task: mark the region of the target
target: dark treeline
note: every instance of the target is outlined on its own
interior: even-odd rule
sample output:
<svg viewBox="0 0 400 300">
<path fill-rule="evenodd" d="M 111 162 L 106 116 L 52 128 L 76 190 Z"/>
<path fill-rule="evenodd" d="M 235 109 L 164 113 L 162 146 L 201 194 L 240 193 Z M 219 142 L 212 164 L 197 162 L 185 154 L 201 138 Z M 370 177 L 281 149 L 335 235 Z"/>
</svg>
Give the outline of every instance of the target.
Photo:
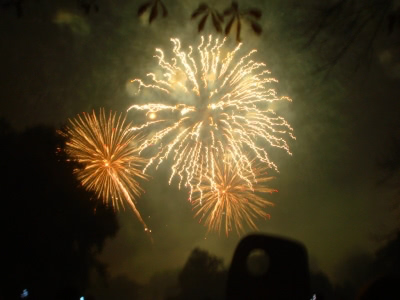
<svg viewBox="0 0 400 300">
<path fill-rule="evenodd" d="M 74 163 L 68 161 L 62 149 L 66 140 L 51 127 L 36 127 L 17 133 L 6 122 L 0 121 L 0 153 L 2 212 L 0 229 L 2 238 L 0 250 L 1 267 L 0 290 L 0 299 L 79 299 L 83 295 L 88 299 L 167 299 L 172 300 L 195 299 L 226 299 L 226 282 L 230 272 L 221 259 L 203 250 L 197 248 L 193 250 L 182 269 L 154 275 L 147 285 L 141 285 L 124 276 L 107 278 L 107 267 L 97 259 L 106 239 L 115 235 L 118 229 L 118 225 L 114 212 L 97 200 L 93 194 L 84 190 L 73 174 L 73 169 L 77 167 Z M 369 289 L 376 290 L 380 297 L 387 293 L 399 293 L 397 286 L 400 276 L 400 232 L 396 237 L 376 252 L 374 256 L 362 255 L 351 257 L 346 263 L 342 282 L 334 285 L 323 272 L 311 273 L 311 291 L 317 295 L 317 299 L 374 299 L 358 297 Z M 98 274 L 96 282 L 90 282 L 94 271 Z"/>
<path fill-rule="evenodd" d="M 2 177 L 0 182 L 1 194 L 1 213 L 0 224 L 1 238 L 0 257 L 1 261 L 0 280 L 0 299 L 77 299 L 84 294 L 89 285 L 90 273 L 95 270 L 102 275 L 106 275 L 106 266 L 99 261 L 97 256 L 101 251 L 106 238 L 114 236 L 119 228 L 113 210 L 105 206 L 90 193 L 81 188 L 73 173 L 75 165 L 67 160 L 63 150 L 64 139 L 51 127 L 36 127 L 17 134 L 5 121 L 0 122 L 0 165 Z"/>
<path fill-rule="evenodd" d="M 175 300 L 191 299 L 206 300 L 217 300 L 226 299 L 226 284 L 229 274 L 229 269 L 221 259 L 202 249 L 195 248 L 189 256 L 185 264 L 181 270 L 173 270 L 155 274 L 150 280 L 148 284 L 143 285 L 136 283 L 125 276 L 119 276 L 111 279 L 108 284 L 95 287 L 92 291 L 97 300 L 119 299 L 126 300 L 130 299 Z M 310 300 L 315 295 L 317 300 L 339 300 L 400 299 L 400 291 L 398 287 L 400 280 L 400 232 L 396 238 L 377 251 L 374 256 L 361 254 L 349 258 L 345 263 L 345 273 L 342 281 L 334 284 L 323 271 L 315 271 L 310 273 L 311 289 Z"/>
<path fill-rule="evenodd" d="M 94 295 L 96 300 L 120 299 L 121 300 L 135 299 L 168 300 L 182 300 L 186 299 L 199 300 L 207 299 L 211 300 L 216 299 L 225 299 L 226 291 L 226 283 L 228 271 L 222 259 L 202 249 L 195 248 L 191 253 L 182 269 L 166 271 L 154 274 L 147 284 L 139 284 L 130 279 L 126 276 L 119 276 L 112 278 L 105 284 L 100 280 L 98 284 L 93 287 L 90 292 Z"/>
</svg>

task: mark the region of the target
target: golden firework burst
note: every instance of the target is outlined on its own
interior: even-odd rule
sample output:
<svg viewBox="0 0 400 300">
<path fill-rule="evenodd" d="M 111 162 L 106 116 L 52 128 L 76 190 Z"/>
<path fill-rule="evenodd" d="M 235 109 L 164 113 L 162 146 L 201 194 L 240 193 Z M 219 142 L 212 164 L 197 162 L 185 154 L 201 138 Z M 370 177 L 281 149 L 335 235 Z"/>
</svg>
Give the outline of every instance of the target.
<svg viewBox="0 0 400 300">
<path fill-rule="evenodd" d="M 104 202 L 111 203 L 115 209 L 119 209 L 120 206 L 124 207 L 125 202 L 129 204 L 144 227 L 146 232 L 149 230 L 136 207 L 135 202 L 135 198 L 140 196 L 143 191 L 136 179 L 139 178 L 146 179 L 147 177 L 141 170 L 146 162 L 146 160 L 138 155 L 138 144 L 141 140 L 137 133 L 131 130 L 132 124 L 126 122 L 126 116 L 110 112 L 107 117 L 104 109 L 100 109 L 99 117 L 93 110 L 92 114 L 84 113 L 78 116 L 74 119 L 70 119 L 70 126 L 67 127 L 67 133 L 68 139 L 66 143 L 66 152 L 72 160 L 77 161 L 81 167 L 74 170 L 82 185 L 88 190 L 94 191 Z"/>
<path fill-rule="evenodd" d="M 244 233 L 246 225 L 252 229 L 257 230 L 255 219 L 261 217 L 265 219 L 271 216 L 264 210 L 268 206 L 273 206 L 273 203 L 263 198 L 261 194 L 276 192 L 277 190 L 264 186 L 267 182 L 271 181 L 274 177 L 267 176 L 267 168 L 259 165 L 261 164 L 255 164 L 252 172 L 243 173 L 239 173 L 234 162 L 225 158 L 215 161 L 214 177 L 212 180 L 209 175 L 205 177 L 209 179 L 209 185 L 202 180 L 196 187 L 193 195 L 192 204 L 195 211 L 195 216 L 200 218 L 200 222 L 204 221 L 204 225 L 207 226 L 209 231 L 213 231 L 220 232 L 222 228 L 227 236 L 233 229 L 239 234 Z"/>
</svg>

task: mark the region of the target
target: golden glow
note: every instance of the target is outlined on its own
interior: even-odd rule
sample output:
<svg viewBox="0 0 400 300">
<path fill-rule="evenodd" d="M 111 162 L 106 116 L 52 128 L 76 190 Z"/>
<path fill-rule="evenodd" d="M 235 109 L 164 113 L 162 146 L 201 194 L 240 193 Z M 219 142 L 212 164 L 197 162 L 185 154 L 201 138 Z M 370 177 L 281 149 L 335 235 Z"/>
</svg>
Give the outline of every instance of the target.
<svg viewBox="0 0 400 300">
<path fill-rule="evenodd" d="M 239 176 L 235 166 L 232 161 L 221 159 L 214 162 L 214 175 L 213 184 L 202 183 L 194 190 L 192 202 L 193 206 L 196 211 L 195 216 L 200 217 L 200 222 L 203 221 L 205 226 L 207 226 L 209 231 L 218 231 L 224 230 L 227 237 L 231 231 L 235 229 L 238 234 L 245 232 L 245 225 L 255 230 L 258 228 L 253 220 L 260 216 L 265 219 L 271 216 L 264 211 L 266 206 L 274 205 L 260 196 L 260 193 L 271 193 L 277 191 L 267 187 L 264 184 L 274 178 L 267 176 L 267 168 L 259 166 L 261 164 L 255 164 L 252 174 L 244 174 L 251 182 L 250 186 L 248 181 Z M 208 179 L 212 174 L 205 174 Z M 252 180 L 254 174 L 256 177 L 256 181 Z"/>
<path fill-rule="evenodd" d="M 176 177 L 180 188 L 182 184 L 190 189 L 190 200 L 194 191 L 203 185 L 204 179 L 215 188 L 215 161 L 223 155 L 228 155 L 235 166 L 236 175 L 251 186 L 255 177 L 253 164 L 257 161 L 262 163 L 265 167 L 277 170 L 277 166 L 270 159 L 266 149 L 271 147 L 280 148 L 291 154 L 286 138 L 294 138 L 291 127 L 285 119 L 276 114 L 271 105 L 283 101 L 292 101 L 286 97 L 278 97 L 272 85 L 278 81 L 271 77 L 264 63 L 255 62 L 252 58 L 256 49 L 239 58 L 241 43 L 231 52 L 225 50 L 225 39 L 220 41 L 209 36 L 209 39 L 202 37 L 200 45 L 195 49 L 190 46 L 187 51 L 181 49 L 181 42 L 177 39 L 171 39 L 173 45 L 172 56 L 169 60 L 161 49 L 156 49 L 159 69 L 156 73 L 149 73 L 147 82 L 135 78 L 131 83 L 138 86 L 138 94 L 144 89 L 152 90 L 161 103 L 136 104 L 127 109 L 148 114 L 157 114 L 157 120 L 151 119 L 139 127 L 133 127 L 132 131 L 148 128 L 151 134 L 141 145 L 140 153 L 145 150 L 151 158 L 143 171 L 152 165 L 158 168 L 161 163 L 170 158 L 173 159 L 169 184 Z M 256 159 L 250 161 L 247 154 L 252 154 Z"/>
<path fill-rule="evenodd" d="M 156 118 L 156 114 L 154 112 L 150 112 L 152 113 L 149 113 L 148 117 L 150 118 L 148 119 L 154 120 Z"/>
<path fill-rule="evenodd" d="M 66 144 L 66 152 L 72 159 L 80 163 L 81 167 L 75 170 L 76 175 L 86 189 L 93 191 L 106 202 L 111 202 L 115 209 L 118 209 L 120 204 L 124 208 L 124 201 L 129 204 L 144 227 L 146 232 L 149 231 L 134 203 L 134 199 L 139 196 L 143 191 L 136 180 L 136 178 L 141 178 L 146 179 L 147 177 L 140 169 L 147 161 L 143 158 L 139 157 L 137 145 L 140 139 L 134 132 L 130 130 L 131 124 L 125 122 L 126 118 L 111 112 L 107 118 L 103 108 L 101 110 L 98 118 L 95 113 L 79 115 L 74 119 L 70 119 L 70 125 L 67 129 L 68 140 Z"/>
</svg>

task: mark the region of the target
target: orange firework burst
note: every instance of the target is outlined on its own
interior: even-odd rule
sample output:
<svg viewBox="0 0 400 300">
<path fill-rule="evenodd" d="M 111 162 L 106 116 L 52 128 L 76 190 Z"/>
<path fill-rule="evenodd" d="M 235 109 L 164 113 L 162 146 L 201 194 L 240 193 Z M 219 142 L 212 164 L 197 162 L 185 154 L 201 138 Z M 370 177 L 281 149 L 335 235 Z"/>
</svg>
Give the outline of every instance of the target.
<svg viewBox="0 0 400 300">
<path fill-rule="evenodd" d="M 278 191 L 263 185 L 275 177 L 267 177 L 267 168 L 256 164 L 252 171 L 247 173 L 239 172 L 236 166 L 232 160 L 221 161 L 215 161 L 215 164 L 213 180 L 209 179 L 210 185 L 203 184 L 204 180 L 200 180 L 193 197 L 192 203 L 196 212 L 195 217 L 200 216 L 200 222 L 204 220 L 204 225 L 207 226 L 209 231 L 220 231 L 223 227 L 227 236 L 234 227 L 238 234 L 244 233 L 244 224 L 257 231 L 257 228 L 254 219 L 258 217 L 268 218 L 271 216 L 264 210 L 266 206 L 273 206 L 273 204 L 260 196 L 260 193 L 270 193 Z M 206 176 L 211 178 L 211 175 Z"/>
<path fill-rule="evenodd" d="M 143 191 L 136 179 L 137 178 L 147 179 L 147 176 L 142 173 L 140 169 L 146 161 L 138 155 L 138 150 L 137 146 L 139 141 L 138 135 L 131 130 L 131 124 L 126 122 L 126 116 L 118 115 L 110 111 L 108 118 L 102 108 L 101 110 L 98 118 L 93 110 L 92 114 L 83 113 L 83 116 L 79 115 L 74 119 L 69 119 L 71 126 L 67 128 L 68 140 L 66 144 L 66 152 L 72 159 L 80 163 L 82 167 L 75 170 L 78 178 L 86 189 L 94 191 L 100 199 L 101 198 L 106 202 L 111 202 L 114 208 L 118 209 L 120 204 L 124 208 L 124 201 L 129 204 L 144 227 L 146 232 L 149 230 L 136 207 L 134 201 Z"/>
</svg>

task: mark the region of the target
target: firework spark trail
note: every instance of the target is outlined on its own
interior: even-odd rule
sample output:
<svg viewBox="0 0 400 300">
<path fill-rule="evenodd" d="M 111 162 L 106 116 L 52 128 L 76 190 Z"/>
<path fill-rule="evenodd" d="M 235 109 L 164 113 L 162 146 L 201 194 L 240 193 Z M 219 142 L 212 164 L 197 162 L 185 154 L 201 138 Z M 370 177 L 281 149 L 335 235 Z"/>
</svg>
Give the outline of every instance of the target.
<svg viewBox="0 0 400 300">
<path fill-rule="evenodd" d="M 247 154 L 252 154 L 267 167 L 277 170 L 277 166 L 269 158 L 266 147 L 278 147 L 291 154 L 286 138 L 294 138 L 291 127 L 284 118 L 277 116 L 271 106 L 273 102 L 292 101 L 286 97 L 279 97 L 271 85 L 278 81 L 271 77 L 264 64 L 256 62 L 250 58 L 257 50 L 253 50 L 238 59 L 241 43 L 232 52 L 224 52 L 225 38 L 222 42 L 209 36 L 208 40 L 202 37 L 200 45 L 195 50 L 190 46 L 188 51 L 182 50 L 179 39 L 171 39 L 173 46 L 173 57 L 168 61 L 162 49 L 156 49 L 156 56 L 161 72 L 148 74 L 149 84 L 137 78 L 131 81 L 138 86 L 138 93 L 145 89 L 152 90 L 161 103 L 136 104 L 131 106 L 128 110 L 145 112 L 150 121 L 139 127 L 132 127 L 133 131 L 146 127 L 156 132 L 148 137 L 141 146 L 140 153 L 146 149 L 154 149 L 152 156 L 144 171 L 153 164 L 156 168 L 169 157 L 173 159 L 169 184 L 176 176 L 180 188 L 182 183 L 190 188 L 190 200 L 194 190 L 203 184 L 195 183 L 194 178 L 200 178 L 215 188 L 215 179 L 214 162 L 227 153 L 235 165 L 236 174 L 251 186 L 250 172 L 254 180 L 253 167 L 254 160 L 250 161 Z"/>
<path fill-rule="evenodd" d="M 253 219 L 260 217 L 265 219 L 271 216 L 264 210 L 266 206 L 273 206 L 272 203 L 262 198 L 259 194 L 276 192 L 276 190 L 265 186 L 265 184 L 274 178 L 267 176 L 267 167 L 262 167 L 259 163 L 255 163 L 251 174 L 247 172 L 248 179 L 254 182 L 249 186 L 248 182 L 239 176 L 234 164 L 229 158 L 222 159 L 215 161 L 214 166 L 215 177 L 213 178 L 214 186 L 208 184 L 196 185 L 193 195 L 192 205 L 194 210 L 196 210 L 195 216 L 200 218 L 200 222 L 204 221 L 204 225 L 208 227 L 208 231 L 215 231 L 220 232 L 223 228 L 227 237 L 234 228 L 238 234 L 245 232 L 244 224 L 257 231 L 257 227 Z M 253 181 L 253 174 L 257 177 L 257 181 Z M 199 183 L 203 180 L 197 178 Z"/>
<path fill-rule="evenodd" d="M 105 202 L 111 202 L 114 208 L 118 209 L 120 204 L 124 208 L 124 201 L 128 203 L 143 226 L 147 234 L 151 232 L 142 218 L 134 203 L 136 197 L 140 196 L 143 191 L 136 180 L 136 178 L 147 179 L 140 169 L 147 161 L 138 155 L 139 150 L 137 146 L 140 140 L 137 134 L 130 130 L 131 124 L 125 122 L 126 118 L 111 112 L 107 118 L 103 108 L 101 109 L 98 119 L 95 113 L 89 114 L 78 115 L 76 119 L 69 119 L 71 127 L 67 127 L 67 132 L 68 140 L 66 144 L 66 152 L 72 159 L 80 163 L 82 167 L 75 170 L 78 178 L 86 189 L 94 191 Z"/>
</svg>

